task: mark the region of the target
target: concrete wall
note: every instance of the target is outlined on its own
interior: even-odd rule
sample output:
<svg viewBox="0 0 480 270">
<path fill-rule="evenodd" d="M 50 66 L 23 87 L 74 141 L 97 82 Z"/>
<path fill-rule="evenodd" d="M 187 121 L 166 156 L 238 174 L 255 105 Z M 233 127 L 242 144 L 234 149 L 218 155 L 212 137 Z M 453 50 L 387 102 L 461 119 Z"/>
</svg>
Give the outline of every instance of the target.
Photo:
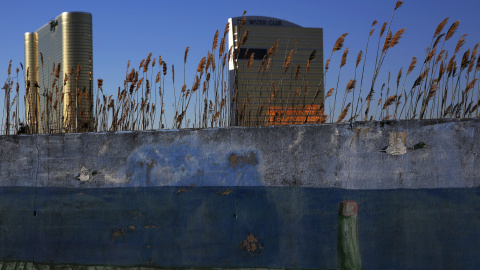
<svg viewBox="0 0 480 270">
<path fill-rule="evenodd" d="M 374 122 L 348 124 L 160 131 L 142 132 L 96 133 L 0 137 L 0 260 L 33 260 L 40 263 L 57 263 L 167 267 L 244 267 L 336 269 L 337 206 L 339 202 L 348 199 L 359 203 L 358 221 L 362 266 L 366 269 L 474 269 L 479 265 L 480 215 L 480 163 L 480 120 L 426 120 L 422 121 Z"/>
</svg>

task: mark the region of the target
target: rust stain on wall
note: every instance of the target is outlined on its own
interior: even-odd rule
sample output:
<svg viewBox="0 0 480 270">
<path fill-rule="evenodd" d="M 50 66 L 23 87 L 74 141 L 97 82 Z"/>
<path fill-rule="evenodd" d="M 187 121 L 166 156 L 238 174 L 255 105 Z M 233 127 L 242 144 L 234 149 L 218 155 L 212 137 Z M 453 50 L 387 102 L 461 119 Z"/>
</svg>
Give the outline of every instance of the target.
<svg viewBox="0 0 480 270">
<path fill-rule="evenodd" d="M 356 138 L 359 139 L 360 135 L 366 135 L 370 130 L 370 128 L 355 128 L 354 133 L 355 131 Z"/>
<path fill-rule="evenodd" d="M 219 192 L 221 191 L 217 192 L 217 194 L 222 195 L 227 195 L 231 193 L 232 191 L 229 189 L 227 189 L 221 192 Z"/>
<path fill-rule="evenodd" d="M 237 166 L 239 167 L 246 166 L 244 165 L 249 165 L 256 166 L 258 163 L 258 161 L 254 153 L 250 151 L 248 155 L 238 155 L 234 153 L 231 154 L 228 159 L 230 167 L 231 165 L 234 170 Z"/>
<path fill-rule="evenodd" d="M 112 241 L 113 242 L 115 242 L 117 239 L 122 237 L 126 237 L 128 233 L 131 233 L 135 232 L 136 227 L 134 226 L 126 226 L 128 227 L 123 227 L 117 230 L 115 230 L 111 233 Z"/>
<path fill-rule="evenodd" d="M 259 243 L 258 237 L 256 237 L 251 233 L 249 233 L 246 239 L 242 241 L 240 245 L 241 245 L 242 249 L 243 249 L 252 256 L 254 257 L 260 254 L 263 249 L 263 244 Z"/>
<path fill-rule="evenodd" d="M 177 194 L 176 194 L 177 196 L 181 193 L 183 192 L 192 191 L 192 190 L 195 186 L 196 185 L 192 185 L 187 187 L 182 187 L 177 190 Z"/>
</svg>

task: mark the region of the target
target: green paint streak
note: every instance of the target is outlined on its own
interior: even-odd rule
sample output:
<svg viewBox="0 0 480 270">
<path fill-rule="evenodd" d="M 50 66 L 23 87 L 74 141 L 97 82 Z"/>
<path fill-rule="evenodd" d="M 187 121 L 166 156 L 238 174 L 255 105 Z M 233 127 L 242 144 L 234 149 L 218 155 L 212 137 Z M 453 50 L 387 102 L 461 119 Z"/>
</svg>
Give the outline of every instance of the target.
<svg viewBox="0 0 480 270">
<path fill-rule="evenodd" d="M 359 247 L 359 239 L 357 219 L 357 215 L 352 216 L 348 217 L 340 215 L 338 217 L 338 229 L 337 248 L 337 252 L 338 270 L 361 270 L 361 259 Z"/>
</svg>

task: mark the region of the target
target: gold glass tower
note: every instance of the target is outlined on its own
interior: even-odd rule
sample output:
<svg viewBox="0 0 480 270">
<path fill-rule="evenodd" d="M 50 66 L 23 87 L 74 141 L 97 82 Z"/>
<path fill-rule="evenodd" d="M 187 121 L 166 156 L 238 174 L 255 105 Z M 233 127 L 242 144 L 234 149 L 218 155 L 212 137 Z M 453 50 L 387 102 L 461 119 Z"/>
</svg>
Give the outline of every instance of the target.
<svg viewBox="0 0 480 270">
<path fill-rule="evenodd" d="M 231 92 L 231 124 L 245 126 L 314 123 L 322 122 L 323 113 L 324 88 L 323 83 L 323 28 L 305 28 L 285 20 L 270 17 L 252 16 L 230 18 L 229 46 L 233 49 L 233 54 L 229 63 L 229 80 Z"/>
<path fill-rule="evenodd" d="M 26 106 L 27 124 L 31 132 L 37 133 L 79 132 L 91 131 L 93 126 L 93 86 L 92 82 L 93 70 L 92 23 L 92 14 L 83 12 L 64 12 L 35 32 L 25 33 L 25 64 L 27 72 L 26 81 Z"/>
</svg>

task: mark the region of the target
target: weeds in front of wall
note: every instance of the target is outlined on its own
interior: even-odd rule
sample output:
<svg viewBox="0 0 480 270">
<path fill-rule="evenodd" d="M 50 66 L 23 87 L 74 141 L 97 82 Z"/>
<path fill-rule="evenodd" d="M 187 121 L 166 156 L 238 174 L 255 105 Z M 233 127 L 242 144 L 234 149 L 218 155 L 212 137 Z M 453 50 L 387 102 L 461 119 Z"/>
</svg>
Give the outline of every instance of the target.
<svg viewBox="0 0 480 270">
<path fill-rule="evenodd" d="M 53 68 L 49 76 L 39 78 L 41 82 L 25 80 L 25 115 L 21 118 L 20 101 L 19 67 L 13 77 L 11 60 L 8 69 L 8 76 L 4 84 L 4 104 L 0 130 L 6 135 L 20 132 L 37 133 L 95 131 L 143 130 L 192 127 L 197 128 L 229 126 L 232 120 L 241 125 L 257 125 L 323 123 L 398 119 L 463 118 L 479 117 L 480 95 L 478 72 L 480 68 L 478 53 L 479 43 L 461 53 L 466 35 L 459 37 L 453 52 L 447 49 L 459 26 L 459 21 L 453 22 L 447 30 L 448 18 L 442 21 L 435 30 L 423 61 L 413 58 L 405 73 L 402 67 L 396 74 L 389 71 L 383 83 L 380 75 L 388 54 L 400 41 L 406 29 L 392 30 L 395 13 L 403 4 L 398 1 L 389 22 L 384 22 L 375 36 L 377 21 L 373 22 L 369 31 L 364 51 L 359 51 L 356 58 L 353 78 L 344 80 L 342 74 L 349 59 L 349 47 L 343 50 L 334 86 L 325 93 L 323 89 L 330 67 L 333 54 L 341 51 L 348 37 L 347 33 L 341 35 L 334 44 L 323 70 L 323 77 L 318 84 L 312 85 L 305 79 L 318 51 L 313 51 L 304 62 L 304 68 L 299 64 L 292 66 L 297 50 L 297 44 L 284 50 L 280 79 L 271 80 L 275 57 L 279 57 L 278 42 L 274 43 L 262 60 L 254 60 L 254 53 L 248 54 L 248 47 L 242 57 L 239 52 L 248 40 L 248 29 L 244 29 L 238 49 L 226 48 L 226 38 L 230 25 L 226 25 L 222 36 L 217 30 L 214 36 L 212 48 L 198 63 L 195 75 L 191 84 L 186 83 L 186 73 L 189 47 L 185 48 L 182 88 L 175 88 L 175 65 L 168 66 L 161 56 L 153 57 L 152 52 L 140 62 L 137 70 L 128 63 L 123 86 L 118 88 L 116 97 L 103 93 L 103 79 L 98 79 L 95 89 L 89 89 L 79 83 L 81 66 L 72 67 L 62 80 L 60 63 L 44 63 L 42 54 L 40 69 Z M 260 98 L 255 99 L 239 95 L 244 89 L 235 81 L 231 90 L 227 85 L 228 70 L 227 65 L 231 60 L 235 65 L 234 73 L 257 70 L 257 84 L 255 90 L 260 92 Z M 173 89 L 173 119 L 167 119 L 165 99 L 166 89 Z M 31 106 L 41 95 L 43 100 L 35 111 Z M 366 74 L 367 58 L 373 66 L 373 73 Z M 91 104 L 92 112 L 81 109 L 85 101 Z M 73 91 L 66 91 L 66 83 L 72 84 Z M 377 45 L 371 60 L 372 43 Z M 245 65 L 239 65 L 239 58 L 245 59 Z M 20 123 L 31 123 L 27 129 Z M 26 68 L 26 79 L 31 70 Z M 246 27 L 243 20 L 239 28 Z M 342 82 L 347 82 L 343 92 Z M 375 103 L 374 97 L 379 97 Z"/>
</svg>

